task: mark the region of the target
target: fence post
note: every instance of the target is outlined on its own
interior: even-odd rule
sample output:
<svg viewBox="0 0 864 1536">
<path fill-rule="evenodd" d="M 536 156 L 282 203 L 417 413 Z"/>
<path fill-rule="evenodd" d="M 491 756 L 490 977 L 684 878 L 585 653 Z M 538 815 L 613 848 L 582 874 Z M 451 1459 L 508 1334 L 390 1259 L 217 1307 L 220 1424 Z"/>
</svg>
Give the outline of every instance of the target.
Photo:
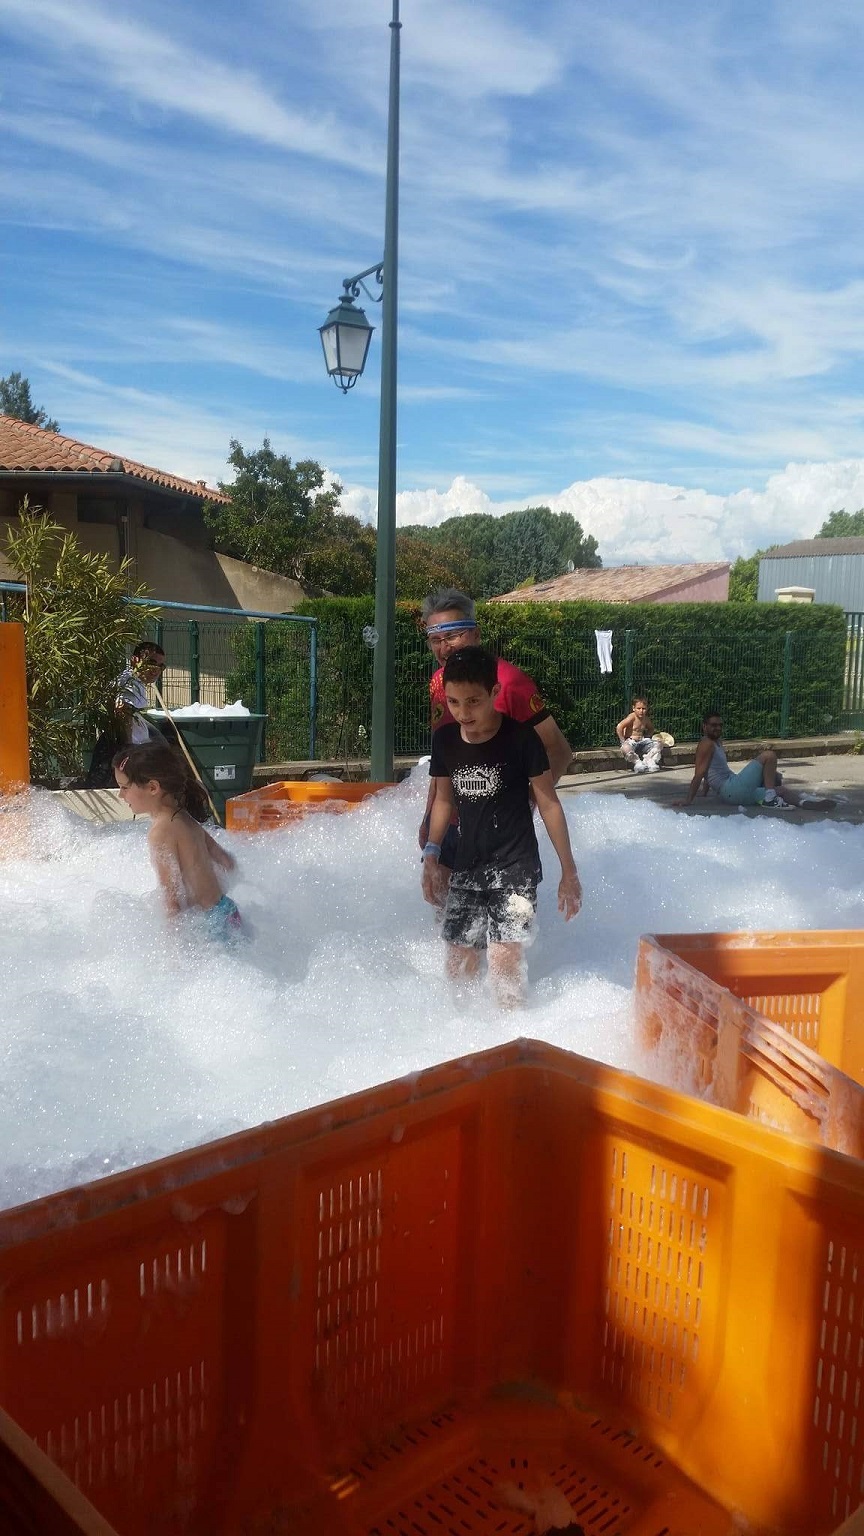
<svg viewBox="0 0 864 1536">
<path fill-rule="evenodd" d="M 164 652 L 164 623 L 162 619 L 155 620 L 155 644 Z"/>
<path fill-rule="evenodd" d="M 317 748 L 317 650 L 318 638 L 317 620 L 310 627 L 310 658 L 309 681 L 309 760 L 315 760 Z"/>
<path fill-rule="evenodd" d="M 200 655 L 199 626 L 197 621 L 191 620 L 189 624 L 189 662 L 191 703 L 200 703 Z"/>
<path fill-rule="evenodd" d="M 266 716 L 266 638 L 265 625 L 263 621 L 258 621 L 255 626 L 255 674 L 256 696 L 256 713 Z M 265 741 L 266 723 L 259 748 L 259 762 L 264 763 L 266 759 L 266 746 Z"/>
<path fill-rule="evenodd" d="M 634 687 L 633 678 L 634 632 L 628 628 L 625 632 L 624 697 L 624 709 L 625 713 L 629 712 Z"/>
<path fill-rule="evenodd" d="M 783 682 L 780 717 L 780 734 L 781 738 L 789 737 L 789 722 L 792 666 L 793 644 L 793 632 L 787 631 L 785 634 L 783 668 Z"/>
</svg>

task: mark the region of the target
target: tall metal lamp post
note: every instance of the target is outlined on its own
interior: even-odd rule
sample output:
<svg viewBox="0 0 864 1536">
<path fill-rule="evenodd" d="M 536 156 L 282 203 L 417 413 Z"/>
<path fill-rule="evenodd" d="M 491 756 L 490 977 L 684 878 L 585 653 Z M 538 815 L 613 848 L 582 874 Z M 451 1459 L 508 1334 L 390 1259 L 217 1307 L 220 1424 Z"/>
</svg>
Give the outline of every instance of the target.
<svg viewBox="0 0 864 1536">
<path fill-rule="evenodd" d="M 379 436 L 375 625 L 371 746 L 371 780 L 385 783 L 393 779 L 395 685 L 395 616 L 397 355 L 398 224 L 400 37 L 399 0 L 392 1 L 390 60 L 384 252 L 382 261 L 343 282 L 343 294 L 319 330 L 328 372 L 345 394 L 356 382 L 364 369 L 373 327 L 354 302 L 363 290 L 371 300 L 382 303 L 382 357 Z M 369 277 L 381 291 L 375 294 L 365 285 Z"/>
</svg>

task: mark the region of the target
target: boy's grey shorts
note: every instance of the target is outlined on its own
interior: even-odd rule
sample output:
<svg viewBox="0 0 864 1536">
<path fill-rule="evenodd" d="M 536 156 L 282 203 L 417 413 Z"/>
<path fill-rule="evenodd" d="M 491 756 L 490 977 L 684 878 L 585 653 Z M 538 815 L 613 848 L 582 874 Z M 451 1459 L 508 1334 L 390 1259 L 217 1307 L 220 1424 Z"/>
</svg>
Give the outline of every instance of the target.
<svg viewBox="0 0 864 1536">
<path fill-rule="evenodd" d="M 537 881 L 520 878 L 517 884 L 507 881 L 506 876 L 484 884 L 470 883 L 472 877 L 455 873 L 452 878 L 443 917 L 442 936 L 450 944 L 485 950 L 487 944 L 524 943 L 531 937 L 537 906 Z"/>
</svg>

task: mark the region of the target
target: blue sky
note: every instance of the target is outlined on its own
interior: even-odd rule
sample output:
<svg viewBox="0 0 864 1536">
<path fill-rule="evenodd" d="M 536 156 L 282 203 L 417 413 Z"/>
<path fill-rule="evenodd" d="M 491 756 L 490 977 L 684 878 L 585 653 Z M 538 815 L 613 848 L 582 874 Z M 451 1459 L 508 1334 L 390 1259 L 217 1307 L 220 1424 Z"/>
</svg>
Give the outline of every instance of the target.
<svg viewBox="0 0 864 1536">
<path fill-rule="evenodd" d="M 433 522 L 456 511 L 499 510 L 541 500 L 577 513 L 608 560 L 733 557 L 769 540 L 811 534 L 831 507 L 864 505 L 864 114 L 864 12 L 847 1 L 638 5 L 631 0 L 403 0 L 399 519 Z M 382 243 L 390 0 L 207 0 L 73 0 L 0 0 L 3 283 L 0 373 L 20 368 L 69 434 L 193 477 L 223 477 L 230 437 L 321 460 L 346 484 L 346 508 L 374 517 L 377 458 L 377 346 L 364 379 L 345 400 L 325 377 L 316 330 L 348 274 L 378 259 Z"/>
</svg>

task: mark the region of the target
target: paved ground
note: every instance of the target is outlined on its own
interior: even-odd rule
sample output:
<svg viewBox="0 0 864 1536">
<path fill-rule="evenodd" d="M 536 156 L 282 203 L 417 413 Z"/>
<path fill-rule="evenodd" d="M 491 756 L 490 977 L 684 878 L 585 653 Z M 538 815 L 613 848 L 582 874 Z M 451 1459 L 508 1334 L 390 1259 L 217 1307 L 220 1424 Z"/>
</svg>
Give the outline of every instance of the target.
<svg viewBox="0 0 864 1536">
<path fill-rule="evenodd" d="M 829 811 L 799 810 L 778 813 L 756 808 L 748 809 L 745 814 L 801 823 L 827 819 L 851 823 L 864 822 L 864 755 L 848 750 L 837 752 L 837 738 L 831 741 L 832 754 L 795 752 L 795 743 L 781 743 L 781 771 L 791 788 L 835 798 L 835 807 Z M 605 766 L 563 777 L 558 786 L 563 793 L 596 792 L 645 799 L 669 808 L 684 798 L 692 778 L 692 768 L 688 765 L 665 768 L 656 774 L 633 774 L 605 754 Z M 64 791 L 57 796 L 69 808 L 93 821 L 115 821 L 132 815 L 120 801 L 118 791 Z M 256 776 L 256 785 L 274 778 L 298 778 L 311 769 L 345 769 L 345 764 L 291 763 L 262 768 Z M 714 795 L 699 800 L 680 814 L 722 816 L 740 814 L 738 808 L 725 805 Z M 600 757 L 604 754 L 579 753 L 581 760 Z M 411 766 L 417 759 L 406 759 L 401 767 Z M 732 768 L 739 769 L 744 762 L 734 759 Z"/>
<path fill-rule="evenodd" d="M 781 768 L 785 781 L 794 789 L 835 798 L 837 803 L 831 811 L 816 811 L 806 808 L 788 812 L 774 812 L 757 808 L 747 809 L 745 814 L 801 823 L 824 819 L 855 823 L 864 822 L 864 755 L 849 752 L 839 756 L 800 756 L 783 759 Z M 634 775 L 630 770 L 618 768 L 564 777 L 559 783 L 558 790 L 567 793 L 593 792 L 645 799 L 670 808 L 685 796 L 693 775 L 690 767 L 674 767 L 652 774 Z M 712 794 L 679 813 L 690 815 L 740 815 L 737 807 L 726 805 Z"/>
</svg>

